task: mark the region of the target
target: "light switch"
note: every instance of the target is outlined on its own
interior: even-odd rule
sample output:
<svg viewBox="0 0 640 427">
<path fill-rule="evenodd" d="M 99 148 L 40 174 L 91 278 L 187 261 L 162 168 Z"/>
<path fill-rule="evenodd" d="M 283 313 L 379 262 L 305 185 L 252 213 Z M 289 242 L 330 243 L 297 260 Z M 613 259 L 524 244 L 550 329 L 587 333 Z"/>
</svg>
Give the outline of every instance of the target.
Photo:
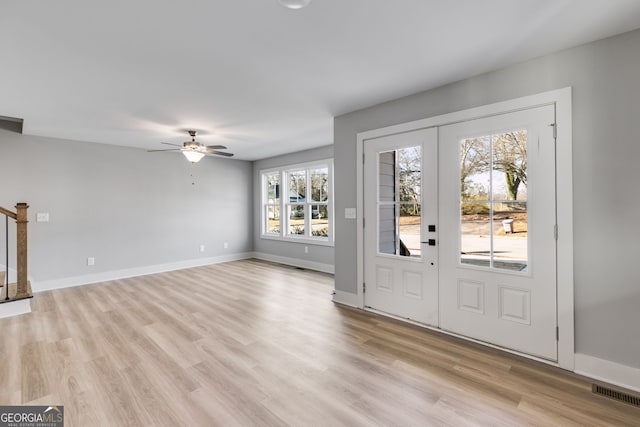
<svg viewBox="0 0 640 427">
<path fill-rule="evenodd" d="M 345 208 L 345 219 L 356 219 L 356 208 Z"/>
<path fill-rule="evenodd" d="M 36 222 L 49 222 L 49 213 L 37 213 L 36 216 Z"/>
</svg>

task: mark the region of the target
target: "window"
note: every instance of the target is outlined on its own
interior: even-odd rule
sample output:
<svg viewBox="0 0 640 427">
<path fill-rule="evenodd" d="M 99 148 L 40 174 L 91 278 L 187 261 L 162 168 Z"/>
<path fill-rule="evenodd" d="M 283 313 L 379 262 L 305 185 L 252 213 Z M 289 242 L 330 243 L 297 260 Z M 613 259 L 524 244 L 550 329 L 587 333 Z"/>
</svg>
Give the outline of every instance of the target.
<svg viewBox="0 0 640 427">
<path fill-rule="evenodd" d="M 333 244 L 333 214 L 332 203 L 330 198 L 332 190 L 332 161 L 327 160 L 317 163 L 291 166 L 275 170 L 262 171 L 262 237 L 289 240 L 308 240 L 323 244 Z"/>
<path fill-rule="evenodd" d="M 280 182 L 280 174 L 276 172 L 263 175 L 266 188 L 265 207 L 264 216 L 266 219 L 265 233 L 270 234 L 279 234 L 281 229 L 280 216 L 280 196 L 279 192 Z"/>
</svg>

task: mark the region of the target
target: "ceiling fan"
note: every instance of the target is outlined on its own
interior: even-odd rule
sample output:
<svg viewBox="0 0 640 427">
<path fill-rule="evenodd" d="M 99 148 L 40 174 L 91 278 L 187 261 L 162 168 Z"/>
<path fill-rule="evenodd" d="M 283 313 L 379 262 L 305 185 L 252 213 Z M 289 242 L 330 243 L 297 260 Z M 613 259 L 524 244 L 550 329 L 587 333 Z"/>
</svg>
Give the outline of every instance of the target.
<svg viewBox="0 0 640 427">
<path fill-rule="evenodd" d="M 228 157 L 232 157 L 234 154 L 226 152 L 218 151 L 228 148 L 221 145 L 216 145 L 206 146 L 195 140 L 196 134 L 196 130 L 187 130 L 192 139 L 191 141 L 186 141 L 181 145 L 163 142 L 161 142 L 162 144 L 174 146 L 179 148 L 157 150 L 148 150 L 148 152 L 175 151 L 181 151 L 190 162 L 195 163 L 201 160 L 206 155 L 214 155 Z"/>
</svg>

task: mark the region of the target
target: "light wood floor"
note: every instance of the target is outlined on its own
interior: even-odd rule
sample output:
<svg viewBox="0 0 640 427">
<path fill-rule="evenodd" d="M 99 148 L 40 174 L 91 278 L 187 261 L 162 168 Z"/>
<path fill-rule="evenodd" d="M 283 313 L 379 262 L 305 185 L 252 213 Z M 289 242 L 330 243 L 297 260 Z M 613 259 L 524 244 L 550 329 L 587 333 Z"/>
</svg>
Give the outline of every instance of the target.
<svg viewBox="0 0 640 427">
<path fill-rule="evenodd" d="M 590 394 L 590 382 L 570 373 L 388 319 L 331 303 L 332 276 L 249 260 L 35 294 L 32 314 L 0 320 L 0 404 L 64 404 L 66 426 L 231 426 L 235 425 L 352 426 L 390 425 L 407 426 L 450 425 L 454 426 L 579 425 L 640 425 L 640 409 Z"/>
</svg>

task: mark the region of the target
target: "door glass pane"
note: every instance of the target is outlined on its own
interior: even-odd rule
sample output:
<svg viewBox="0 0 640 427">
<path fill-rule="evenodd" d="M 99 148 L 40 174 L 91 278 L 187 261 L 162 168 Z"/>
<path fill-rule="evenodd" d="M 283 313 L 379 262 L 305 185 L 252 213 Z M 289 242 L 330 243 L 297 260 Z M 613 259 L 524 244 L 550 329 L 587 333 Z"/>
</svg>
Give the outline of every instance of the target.
<svg viewBox="0 0 640 427">
<path fill-rule="evenodd" d="M 472 202 L 470 203 L 462 203 L 461 208 L 461 263 L 479 266 L 490 267 L 491 251 L 490 204 L 485 202 Z"/>
<path fill-rule="evenodd" d="M 400 245 L 400 255 L 405 256 L 419 257 L 421 254 L 421 209 L 420 204 L 416 203 L 412 204 L 408 203 L 401 203 L 400 206 L 399 231 Z"/>
<path fill-rule="evenodd" d="M 471 138 L 462 140 L 460 146 L 460 158 L 461 196 L 461 200 L 488 201 L 490 186 L 490 181 L 489 170 L 491 146 L 489 136 Z"/>
<path fill-rule="evenodd" d="M 507 132 L 465 139 L 460 141 L 461 211 L 461 263 L 517 271 L 528 271 L 527 212 L 527 131 L 522 129 Z"/>
<path fill-rule="evenodd" d="M 397 156 L 398 163 L 397 168 L 398 172 L 399 194 L 399 201 L 419 204 L 421 199 L 421 165 L 422 159 L 420 146 L 410 147 L 397 150 Z"/>
<path fill-rule="evenodd" d="M 492 191 L 494 200 L 526 200 L 527 170 L 527 130 L 518 130 L 515 131 L 498 134 L 492 136 L 493 157 L 492 162 Z"/>
<path fill-rule="evenodd" d="M 409 257 L 421 257 L 421 202 L 422 180 L 422 159 L 421 146 L 416 146 L 378 153 L 378 249 L 379 253 Z"/>
<path fill-rule="evenodd" d="M 397 150 L 398 173 L 399 195 L 399 207 L 398 211 L 399 217 L 399 236 L 400 242 L 399 255 L 404 256 L 421 257 L 421 207 L 422 163 L 421 146 L 415 146 Z"/>
<path fill-rule="evenodd" d="M 526 271 L 528 258 L 527 245 L 527 131 L 522 129 L 493 135 L 492 140 L 493 155 L 492 164 L 493 234 L 493 267 L 499 269 Z"/>
<path fill-rule="evenodd" d="M 528 250 L 527 239 L 527 211 L 526 202 L 499 202 L 494 204 L 494 213 L 493 230 L 494 234 L 493 245 L 493 266 L 494 268 L 518 271 L 527 271 Z"/>
<path fill-rule="evenodd" d="M 380 253 L 394 255 L 397 253 L 396 224 L 396 217 L 395 213 L 396 209 L 396 204 L 379 204 L 378 223 L 378 249 Z"/>
<path fill-rule="evenodd" d="M 395 151 L 391 151 L 389 152 L 383 152 L 379 153 L 378 169 L 379 187 L 379 202 L 396 202 L 396 176 Z"/>
</svg>

